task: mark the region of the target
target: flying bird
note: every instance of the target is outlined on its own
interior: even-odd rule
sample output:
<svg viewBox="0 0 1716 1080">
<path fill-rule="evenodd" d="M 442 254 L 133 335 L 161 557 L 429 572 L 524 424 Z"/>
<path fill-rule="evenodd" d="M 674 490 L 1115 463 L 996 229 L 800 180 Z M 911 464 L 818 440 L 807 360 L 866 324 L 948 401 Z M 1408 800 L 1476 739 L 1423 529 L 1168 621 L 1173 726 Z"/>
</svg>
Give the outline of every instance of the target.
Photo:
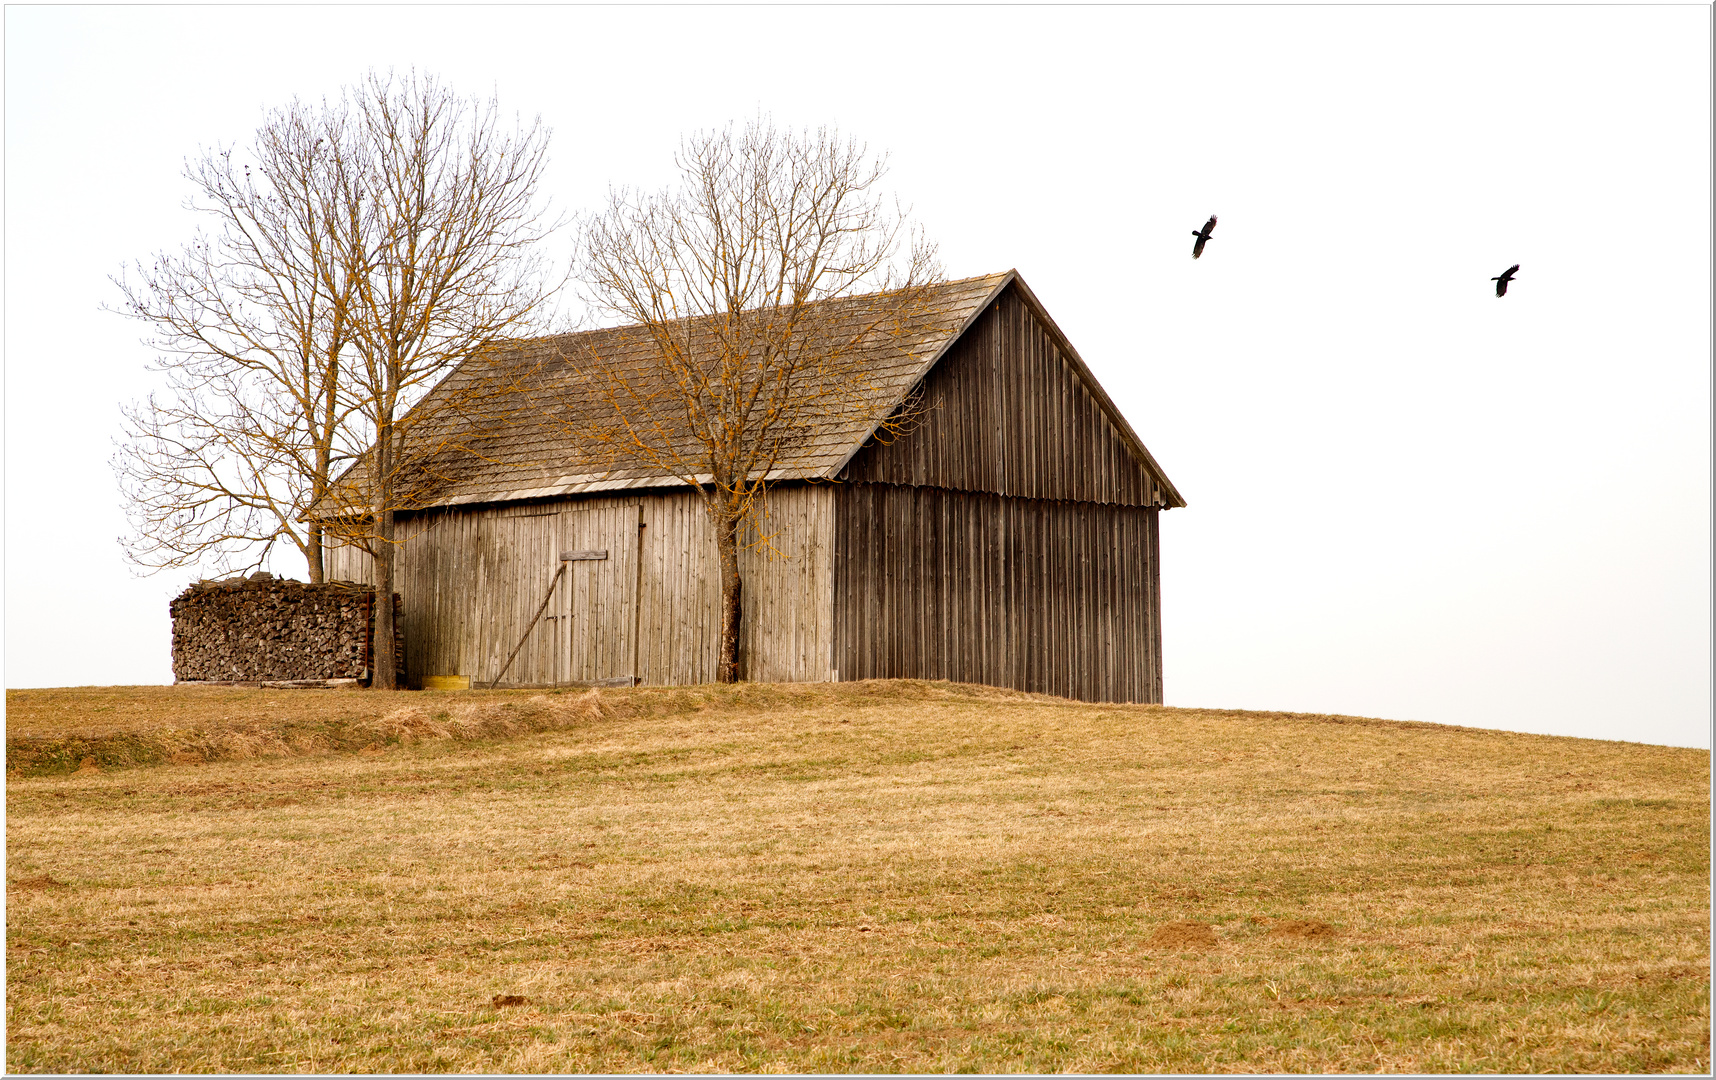
<svg viewBox="0 0 1716 1080">
<path fill-rule="evenodd" d="M 1197 237 L 1192 254 L 1194 259 L 1201 257 L 1206 243 L 1210 238 L 1218 218 L 1213 214 L 1200 230 L 1194 230 L 1193 235 Z"/>
<path fill-rule="evenodd" d="M 1496 297 L 1505 296 L 1510 282 L 1520 268 L 1519 264 L 1515 264 L 1498 276 L 1491 279 L 1496 282 Z"/>
</svg>

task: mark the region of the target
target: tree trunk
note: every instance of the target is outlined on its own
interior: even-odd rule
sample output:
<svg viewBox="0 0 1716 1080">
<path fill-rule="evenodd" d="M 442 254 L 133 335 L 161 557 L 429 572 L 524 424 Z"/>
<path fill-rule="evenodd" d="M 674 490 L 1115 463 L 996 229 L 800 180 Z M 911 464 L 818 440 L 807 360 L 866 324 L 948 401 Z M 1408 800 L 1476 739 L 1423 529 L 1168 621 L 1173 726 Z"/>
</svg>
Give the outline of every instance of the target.
<svg viewBox="0 0 1716 1080">
<path fill-rule="evenodd" d="M 371 688 L 381 690 L 398 689 L 396 674 L 394 595 L 394 515 L 392 510 L 384 508 L 379 516 L 376 547 L 373 559 L 376 594 L 374 607 Z"/>
<path fill-rule="evenodd" d="M 393 463 L 395 458 L 393 407 L 397 379 L 394 367 L 390 363 L 384 377 L 384 392 L 376 407 L 378 411 L 373 466 L 375 470 L 372 489 L 376 514 L 372 553 L 373 577 L 376 591 L 374 608 L 371 689 L 398 690 L 394 638 L 395 619 L 393 601 L 396 548 L 393 542 L 395 532 Z"/>
<path fill-rule="evenodd" d="M 324 551 L 324 530 L 315 518 L 311 518 L 307 530 L 306 556 L 308 567 L 308 576 L 311 584 L 323 584 L 325 576 Z"/>
<path fill-rule="evenodd" d="M 322 424 L 317 439 L 309 506 L 316 507 L 326 497 L 331 487 L 330 471 L 332 466 L 332 436 L 336 423 L 335 377 L 329 369 Z M 325 581 L 325 531 L 319 520 L 311 515 L 308 526 L 309 550 L 307 557 L 310 581 L 319 584 Z"/>
<path fill-rule="evenodd" d="M 721 584 L 721 631 L 717 661 L 717 682 L 732 683 L 741 679 L 740 654 L 740 639 L 742 612 L 742 588 L 738 560 L 738 543 L 741 520 L 729 507 L 716 505 L 710 508 L 715 521 Z"/>
</svg>

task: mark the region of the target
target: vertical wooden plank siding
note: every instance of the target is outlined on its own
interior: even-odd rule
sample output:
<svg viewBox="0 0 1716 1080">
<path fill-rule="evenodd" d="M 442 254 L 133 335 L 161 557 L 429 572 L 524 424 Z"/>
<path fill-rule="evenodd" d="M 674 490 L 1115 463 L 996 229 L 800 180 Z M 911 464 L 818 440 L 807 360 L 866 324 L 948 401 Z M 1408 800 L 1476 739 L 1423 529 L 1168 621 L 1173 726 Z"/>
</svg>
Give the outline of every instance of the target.
<svg viewBox="0 0 1716 1080">
<path fill-rule="evenodd" d="M 851 483 L 835 489 L 834 666 L 842 680 L 870 678 L 944 678 L 1012 687 L 1093 701 L 1161 702 L 1160 640 L 1154 569 L 1157 509 L 1093 503 L 1022 499 L 920 486 Z"/>
<path fill-rule="evenodd" d="M 841 474 L 841 480 L 929 486 L 1023 497 L 1147 506 L 1164 504 L 1165 495 L 1131 450 L 1054 340 L 1013 287 L 1008 289 L 980 316 L 926 377 L 915 431 L 890 443 L 871 442 L 857 453 Z"/>
<path fill-rule="evenodd" d="M 746 678 L 756 681 L 827 681 L 831 680 L 832 554 L 830 535 L 833 489 L 827 485 L 782 486 L 769 493 L 762 532 L 749 531 L 740 553 L 742 620 L 741 652 Z M 718 637 L 718 625 L 711 616 L 709 637 Z M 710 565 L 714 567 L 713 542 L 709 543 Z"/>
<path fill-rule="evenodd" d="M 633 675 L 647 684 L 683 685 L 714 680 L 719 624 L 719 573 L 711 527 L 700 499 L 694 492 L 670 489 L 509 505 L 438 509 L 403 518 L 395 579 L 403 600 L 408 686 L 431 674 L 469 675 L 475 685 L 494 678 L 541 603 L 564 550 L 609 550 L 608 560 L 569 562 L 541 619 L 535 625 L 501 685 L 548 686 Z M 741 653 L 751 680 L 826 681 L 833 677 L 833 486 L 785 484 L 770 494 L 766 545 L 754 534 L 741 553 L 745 608 Z M 330 545 L 326 555 L 329 579 L 371 580 L 370 558 L 355 548 Z"/>
<path fill-rule="evenodd" d="M 1160 702 L 1162 691 L 1157 514 L 1168 498 L 1026 301 L 1010 286 L 980 315 L 926 377 L 916 430 L 907 438 L 864 446 L 842 472 L 835 505 L 834 668 L 840 679 L 875 677 L 951 678 L 1097 700 Z"/>
<path fill-rule="evenodd" d="M 1149 601 L 1149 626 L 1153 663 L 1151 672 L 1154 682 L 1154 701 L 1158 703 L 1164 701 L 1160 599 L 1159 512 L 1151 511 L 1146 521 L 1148 561 L 1145 576 Z"/>
</svg>

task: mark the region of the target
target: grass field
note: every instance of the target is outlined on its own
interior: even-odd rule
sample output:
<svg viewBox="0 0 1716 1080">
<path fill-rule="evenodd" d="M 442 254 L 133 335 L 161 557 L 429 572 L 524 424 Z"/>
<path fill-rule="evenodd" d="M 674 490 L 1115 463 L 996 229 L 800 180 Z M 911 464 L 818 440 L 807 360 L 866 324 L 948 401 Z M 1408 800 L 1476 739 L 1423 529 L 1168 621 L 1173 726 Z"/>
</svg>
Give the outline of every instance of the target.
<svg viewBox="0 0 1716 1080">
<path fill-rule="evenodd" d="M 1083 704 L 944 683 L 538 694 L 116 688 L 8 693 L 6 1066 L 12 1071 L 1604 1071 L 1706 1071 L 1709 1065 L 1709 754 L 1699 751 L 1331 717 Z"/>
</svg>

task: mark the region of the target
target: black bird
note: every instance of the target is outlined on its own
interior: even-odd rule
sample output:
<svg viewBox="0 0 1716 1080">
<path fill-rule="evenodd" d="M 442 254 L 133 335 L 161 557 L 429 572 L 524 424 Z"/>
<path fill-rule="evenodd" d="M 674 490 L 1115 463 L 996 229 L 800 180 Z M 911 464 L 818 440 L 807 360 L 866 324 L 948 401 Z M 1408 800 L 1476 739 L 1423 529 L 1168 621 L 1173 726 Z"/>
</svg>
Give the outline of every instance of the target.
<svg viewBox="0 0 1716 1080">
<path fill-rule="evenodd" d="M 1491 279 L 1496 282 L 1496 297 L 1506 296 L 1508 285 L 1520 268 L 1519 264 L 1515 264 L 1500 275 Z"/>
<path fill-rule="evenodd" d="M 1194 259 L 1201 257 L 1206 243 L 1210 238 L 1218 218 L 1213 214 L 1200 230 L 1194 230 L 1193 235 L 1197 237 L 1192 254 Z"/>
</svg>

